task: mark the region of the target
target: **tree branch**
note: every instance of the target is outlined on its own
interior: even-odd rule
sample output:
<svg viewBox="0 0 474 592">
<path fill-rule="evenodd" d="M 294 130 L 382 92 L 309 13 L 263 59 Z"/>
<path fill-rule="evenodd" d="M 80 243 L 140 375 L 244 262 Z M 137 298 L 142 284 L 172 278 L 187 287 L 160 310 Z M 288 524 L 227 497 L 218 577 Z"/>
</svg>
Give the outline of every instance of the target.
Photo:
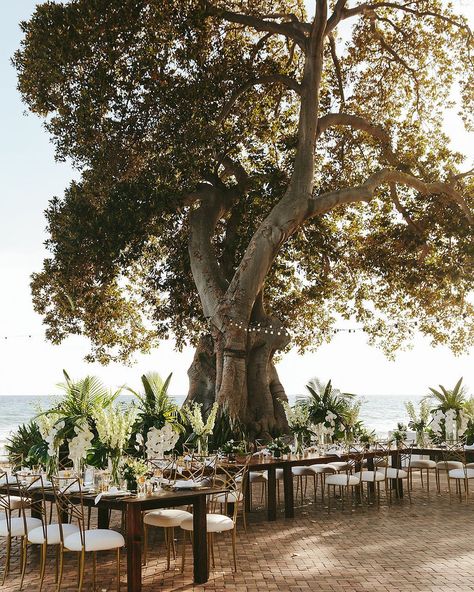
<svg viewBox="0 0 474 592">
<path fill-rule="evenodd" d="M 341 102 L 341 107 L 345 106 L 345 98 L 343 82 L 342 77 L 342 73 L 340 63 L 337 54 L 336 49 L 336 45 L 335 40 L 333 34 L 329 34 L 329 39 L 330 49 L 331 55 L 335 70 Z"/>
<path fill-rule="evenodd" d="M 342 113 L 329 113 L 319 119 L 318 123 L 317 138 L 329 128 L 336 126 L 347 126 L 364 132 L 370 135 L 380 141 L 382 145 L 382 152 L 384 157 L 388 163 L 399 168 L 403 166 L 398 159 L 392 149 L 389 135 L 382 127 L 372 123 L 362 117 L 354 115 Z"/>
<path fill-rule="evenodd" d="M 273 74 L 260 77 L 249 81 L 235 90 L 227 102 L 222 109 L 217 119 L 217 125 L 222 124 L 230 113 L 237 100 L 247 91 L 254 86 L 271 83 L 278 83 L 283 85 L 301 95 L 301 85 L 296 80 L 289 76 L 281 74 Z"/>
<path fill-rule="evenodd" d="M 328 20 L 326 28 L 326 34 L 330 34 L 337 26 L 343 17 L 346 3 L 347 3 L 347 0 L 337 0 L 334 10 L 331 16 Z"/>
<path fill-rule="evenodd" d="M 207 11 L 212 15 L 220 17 L 229 22 L 237 23 L 252 27 L 256 30 L 279 34 L 292 39 L 304 50 L 306 42 L 305 36 L 297 25 L 298 24 L 291 21 L 283 23 L 279 23 L 254 16 L 215 8 L 210 6 Z"/>
<path fill-rule="evenodd" d="M 315 197 L 309 202 L 307 219 L 325 213 L 340 205 L 365 201 L 370 202 L 374 196 L 376 190 L 381 186 L 387 184 L 401 185 L 411 187 L 423 195 L 443 194 L 459 205 L 469 223 L 474 226 L 474 217 L 462 195 L 455 190 L 452 185 L 442 182 L 425 182 L 418 178 L 404 172 L 385 168 L 372 174 L 363 184 L 326 193 Z"/>
</svg>

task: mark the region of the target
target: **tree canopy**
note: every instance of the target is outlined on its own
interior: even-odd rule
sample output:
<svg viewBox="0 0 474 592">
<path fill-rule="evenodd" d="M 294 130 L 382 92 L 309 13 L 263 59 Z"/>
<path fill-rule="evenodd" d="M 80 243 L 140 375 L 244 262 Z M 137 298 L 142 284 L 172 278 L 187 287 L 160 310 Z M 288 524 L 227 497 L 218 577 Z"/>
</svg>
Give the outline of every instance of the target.
<svg viewBox="0 0 474 592">
<path fill-rule="evenodd" d="M 30 110 L 44 118 L 59 159 L 70 159 L 82 174 L 61 196 L 52 199 L 47 210 L 49 256 L 31 282 L 36 310 L 44 316 L 48 338 L 57 343 L 69 334 L 85 334 L 92 340 L 91 358 L 127 360 L 135 350 L 147 351 L 162 338 L 175 335 L 179 347 L 229 319 L 255 319 L 256 302 L 292 331 L 292 342 L 304 349 L 330 339 L 337 318 L 351 318 L 362 324 L 371 339 L 390 353 L 408 342 L 416 329 L 457 352 L 474 343 L 473 307 L 469 297 L 473 287 L 472 182 L 464 156 L 452 150 L 442 120 L 458 93 L 464 125 L 473 130 L 473 39 L 465 18 L 439 0 L 357 2 L 316 0 L 316 10 L 308 15 L 303 0 L 184 0 L 75 0 L 39 4 L 30 20 L 22 24 L 24 39 L 14 58 L 21 93 Z"/>
</svg>

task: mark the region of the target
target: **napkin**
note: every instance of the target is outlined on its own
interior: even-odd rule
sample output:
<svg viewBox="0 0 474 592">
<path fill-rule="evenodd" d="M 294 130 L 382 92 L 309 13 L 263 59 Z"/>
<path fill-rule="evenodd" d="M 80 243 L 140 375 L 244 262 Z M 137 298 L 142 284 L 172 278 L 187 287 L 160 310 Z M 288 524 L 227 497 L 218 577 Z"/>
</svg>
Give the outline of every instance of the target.
<svg viewBox="0 0 474 592">
<path fill-rule="evenodd" d="M 113 486 L 109 488 L 108 492 L 102 492 L 97 495 L 94 501 L 95 505 L 97 505 L 101 499 L 104 494 L 105 493 L 110 495 L 119 493 L 119 489 L 118 488 Z"/>
</svg>

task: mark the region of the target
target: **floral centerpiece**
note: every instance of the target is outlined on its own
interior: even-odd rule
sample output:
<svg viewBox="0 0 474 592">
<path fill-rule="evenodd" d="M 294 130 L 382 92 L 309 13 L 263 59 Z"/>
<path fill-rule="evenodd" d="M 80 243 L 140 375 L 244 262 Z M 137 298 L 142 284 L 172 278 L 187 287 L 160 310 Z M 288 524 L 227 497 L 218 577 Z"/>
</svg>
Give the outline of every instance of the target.
<svg viewBox="0 0 474 592">
<path fill-rule="evenodd" d="M 142 479 L 148 474 L 149 468 L 145 462 L 139 459 L 131 458 L 127 458 L 123 465 L 122 470 L 122 474 L 123 478 L 127 481 L 127 487 L 129 491 L 133 491 L 137 489 L 137 482 Z"/>
<path fill-rule="evenodd" d="M 289 454 L 291 451 L 290 447 L 280 438 L 275 438 L 267 445 L 267 449 L 272 453 L 275 458 L 278 458 L 285 454 Z"/>
<path fill-rule="evenodd" d="M 175 430 L 171 424 L 165 424 L 162 428 L 152 427 L 148 432 L 145 446 L 146 454 L 149 459 L 154 458 L 162 458 L 168 452 L 174 449 L 179 438 L 179 434 Z"/>
<path fill-rule="evenodd" d="M 206 421 L 204 421 L 202 413 L 202 404 L 198 403 L 194 403 L 190 406 L 184 406 L 183 411 L 192 429 L 197 441 L 198 453 L 204 456 L 208 454 L 208 437 L 212 434 L 215 424 L 218 408 L 218 404 L 216 401 L 212 407 Z"/>
<path fill-rule="evenodd" d="M 229 461 L 235 460 L 235 456 L 240 453 L 245 453 L 245 443 L 237 441 L 230 439 L 221 446 L 220 451 L 221 455 L 227 456 Z"/>
<path fill-rule="evenodd" d="M 310 427 L 310 411 L 309 407 L 301 402 L 297 402 L 292 408 L 287 401 L 280 401 L 284 409 L 288 424 L 295 438 L 295 454 L 303 454 L 305 439 L 309 438 L 312 434 Z"/>
<path fill-rule="evenodd" d="M 468 427 L 469 421 L 468 415 L 462 410 L 449 409 L 444 412 L 439 409 L 433 412 L 433 416 L 430 425 L 431 433 L 433 438 L 437 443 L 450 442 L 456 442 L 463 437 Z"/>
<path fill-rule="evenodd" d="M 59 434 L 64 427 L 64 421 L 58 418 L 56 414 L 45 412 L 40 412 L 35 419 L 37 425 L 40 432 L 41 436 L 47 445 L 47 449 L 46 472 L 49 478 L 57 473 L 59 466 L 59 449 L 61 442 L 61 438 Z"/>
<path fill-rule="evenodd" d="M 426 432 L 430 419 L 430 405 L 426 399 L 420 402 L 418 413 L 414 405 L 411 401 L 405 403 L 405 407 L 410 420 L 407 426 L 416 433 L 416 445 L 422 448 L 425 446 Z"/>
<path fill-rule="evenodd" d="M 69 458 L 73 463 L 74 471 L 76 475 L 80 474 L 83 464 L 88 452 L 91 448 L 94 435 L 90 429 L 87 421 L 84 421 L 75 426 L 74 431 L 75 435 L 69 442 Z"/>
<path fill-rule="evenodd" d="M 407 438 L 407 426 L 402 423 L 397 423 L 397 429 L 393 431 L 392 430 L 391 439 L 395 441 L 397 447 L 400 447 L 404 443 Z"/>
<path fill-rule="evenodd" d="M 128 407 L 110 405 L 110 406 L 103 409 L 95 410 L 94 417 L 99 439 L 106 448 L 108 452 L 109 460 L 109 465 L 112 475 L 112 482 L 117 486 L 119 482 L 119 471 L 120 463 L 124 450 L 128 444 L 136 418 L 137 414 L 136 408 L 132 406 Z"/>
</svg>

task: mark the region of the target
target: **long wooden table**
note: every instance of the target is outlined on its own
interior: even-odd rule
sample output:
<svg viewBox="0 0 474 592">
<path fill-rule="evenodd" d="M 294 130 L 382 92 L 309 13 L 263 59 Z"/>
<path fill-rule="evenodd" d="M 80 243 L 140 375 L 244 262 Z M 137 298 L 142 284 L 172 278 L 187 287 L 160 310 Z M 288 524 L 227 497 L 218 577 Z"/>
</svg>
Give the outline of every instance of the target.
<svg viewBox="0 0 474 592">
<path fill-rule="evenodd" d="M 347 459 L 347 455 L 331 455 L 309 454 L 305 456 L 289 455 L 285 458 L 278 458 L 254 456 L 249 463 L 249 471 L 267 471 L 268 478 L 267 485 L 267 520 L 272 521 L 277 520 L 277 489 L 276 468 L 283 469 L 284 505 L 285 518 L 294 518 L 293 466 L 309 466 L 315 464 L 324 464 Z M 440 448 L 412 448 L 412 454 L 441 457 L 444 449 Z M 368 450 L 365 455 L 368 462 L 368 470 L 373 469 L 373 459 L 380 453 Z M 397 455 L 406 451 L 393 449 L 390 453 L 392 460 L 392 466 L 396 465 Z M 248 511 L 250 510 L 249 503 L 250 498 L 248 490 L 245 497 Z M 401 481 L 398 488 L 399 495 L 403 497 L 403 487 Z M 247 487 L 250 487 L 249 480 L 247 480 Z"/>
<path fill-rule="evenodd" d="M 196 584 L 202 584 L 208 581 L 209 575 L 207 545 L 207 523 L 206 519 L 207 501 L 207 496 L 226 492 L 223 488 L 209 488 L 175 491 L 161 490 L 150 496 L 140 497 L 135 496 L 121 497 L 112 497 L 104 496 L 95 504 L 96 494 L 83 494 L 82 499 L 85 506 L 98 508 L 98 528 L 108 528 L 110 510 L 126 511 L 126 517 L 127 582 L 128 592 L 140 592 L 142 585 L 142 555 L 143 511 L 180 506 L 193 506 L 193 526 L 194 580 Z M 45 496 L 48 501 L 54 502 L 54 494 L 52 490 L 45 489 Z M 70 501 L 80 503 L 80 497 L 73 494 Z M 14 493 L 15 489 L 14 484 L 9 484 L 10 493 Z M 5 492 L 5 488 L 0 487 L 0 492 Z"/>
</svg>

